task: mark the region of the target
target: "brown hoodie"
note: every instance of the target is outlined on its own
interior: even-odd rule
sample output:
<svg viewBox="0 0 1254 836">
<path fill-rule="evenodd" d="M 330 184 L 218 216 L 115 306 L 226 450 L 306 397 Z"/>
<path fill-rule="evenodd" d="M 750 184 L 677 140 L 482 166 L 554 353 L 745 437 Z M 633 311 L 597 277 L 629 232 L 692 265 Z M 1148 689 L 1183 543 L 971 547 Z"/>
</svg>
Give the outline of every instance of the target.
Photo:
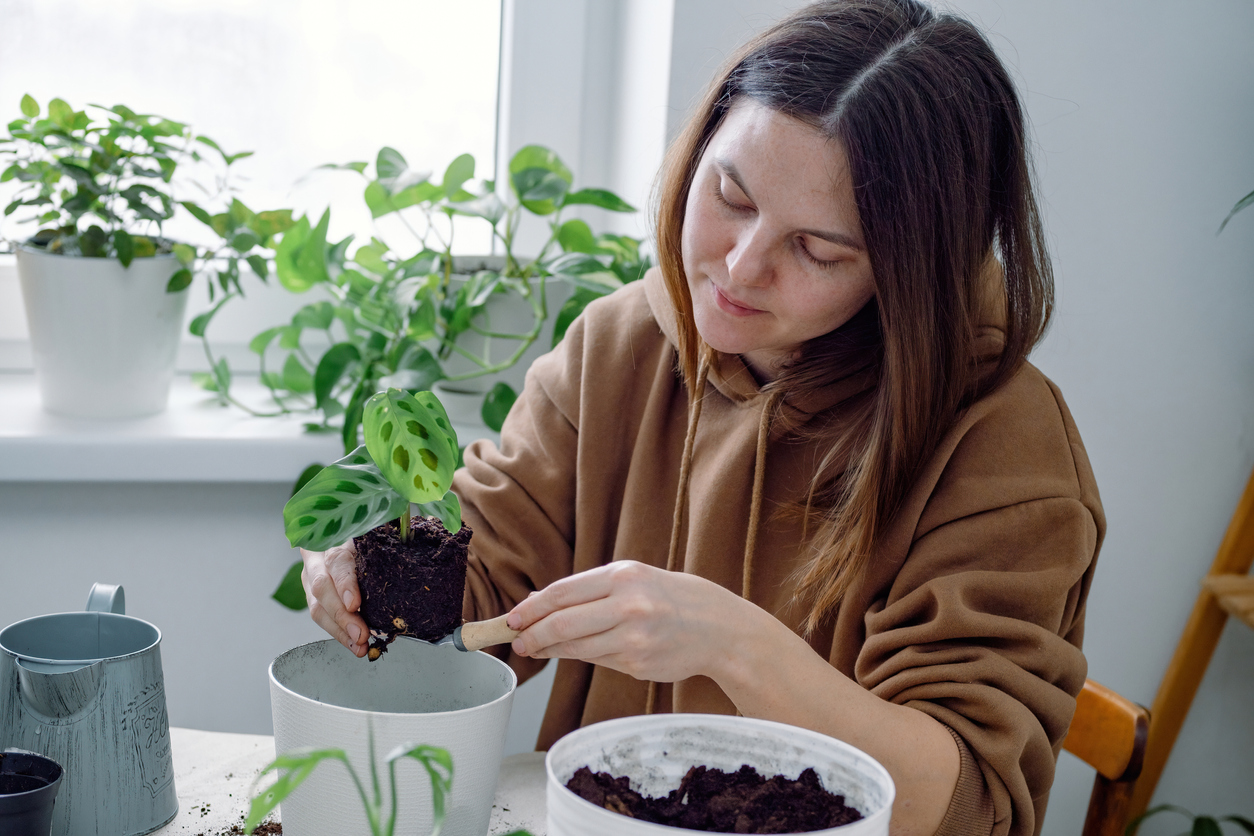
<svg viewBox="0 0 1254 836">
<path fill-rule="evenodd" d="M 1078 432 L 1056 386 L 1026 363 L 1008 382 L 964 412 L 928 462 L 863 577 L 855 582 L 836 615 L 807 640 L 834 667 L 884 699 L 923 711 L 951 729 L 963 758 L 958 784 L 940 833 L 1039 834 L 1057 757 L 1087 671 L 1081 645 L 1085 601 L 1105 524 L 1097 490 Z M 690 413 L 688 390 L 676 372 L 674 314 L 657 270 L 586 309 L 556 350 L 535 363 L 501 433 L 500 449 L 483 440 L 470 445 L 453 485 L 474 532 L 464 612 L 468 619 L 492 618 L 559 578 L 624 558 L 666 567 Z M 796 523 L 773 511 L 804 499 L 815 464 L 815 450 L 792 437 L 791 429 L 813 420 L 842 421 L 850 398 L 875 384 L 866 372 L 845 377 L 808 403 L 781 403 L 779 416 L 767 413 L 768 400 L 738 356 L 720 356 L 708 376 L 695 433 L 674 569 L 705 577 L 745 596 L 799 633 L 805 612 L 792 604 L 792 579 L 808 558 Z M 592 722 L 646 712 L 651 685 L 615 671 L 574 660 L 561 660 L 536 748 L 546 749 L 567 732 Z M 735 713 L 736 707 L 711 679 L 698 677 L 656 687 L 655 711 Z M 523 680 L 546 662 L 519 657 L 500 649 Z M 755 473 L 761 481 L 756 533 L 749 537 Z"/>
</svg>

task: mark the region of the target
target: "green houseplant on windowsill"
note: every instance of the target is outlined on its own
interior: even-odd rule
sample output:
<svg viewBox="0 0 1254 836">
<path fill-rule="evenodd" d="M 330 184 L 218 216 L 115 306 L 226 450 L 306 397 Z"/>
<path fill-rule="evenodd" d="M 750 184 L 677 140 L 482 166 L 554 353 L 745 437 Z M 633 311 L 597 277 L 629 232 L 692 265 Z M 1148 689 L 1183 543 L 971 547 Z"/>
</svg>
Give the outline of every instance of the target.
<svg viewBox="0 0 1254 836">
<path fill-rule="evenodd" d="M 231 165 L 252 153 L 227 154 L 211 138 L 193 133 L 188 125 L 118 105 L 77 110 L 60 98 L 49 101 L 46 112 L 29 94 L 20 101 L 21 114 L 0 137 L 0 185 L 11 193 L 3 217 L 19 226 L 37 225 L 34 234 L 5 241 L 16 253 L 37 375 L 46 410 L 87 418 L 138 417 L 165 409 L 189 287 L 196 271 L 216 271 L 217 286 L 224 292 L 238 292 L 241 264 L 264 274 L 269 245 L 291 224 L 290 211 L 255 213 L 230 196 Z M 163 227 L 181 208 L 215 231 L 209 247 L 171 241 L 163 236 Z M 190 197 L 194 194 L 230 207 L 216 215 Z"/>
<path fill-rule="evenodd" d="M 333 207 L 318 218 L 300 217 L 277 247 L 275 265 L 279 280 L 288 291 L 321 296 L 300 309 L 289 322 L 265 330 L 250 343 L 260 359 L 259 374 L 280 412 L 309 413 L 309 429 L 340 432 L 345 453 L 357 447 L 363 401 L 376 391 L 393 386 L 415 392 L 439 384 L 446 392 L 477 385 L 476 411 L 494 431 L 512 403 L 528 359 L 558 342 L 569 324 L 588 302 L 642 276 L 649 263 L 634 237 L 595 233 L 584 220 L 561 217 L 570 206 L 589 205 L 617 212 L 635 211 L 613 193 L 600 189 L 572 189 L 573 175 L 554 153 L 538 146 L 526 146 L 512 158 L 508 196 L 501 198 L 493 180 L 475 180 L 475 160 L 467 153 L 448 165 L 438 183 L 429 172 L 415 171 L 394 148 L 379 151 L 372 172 L 365 162 L 323 166 L 363 178 L 363 198 L 373 219 L 391 221 L 391 230 L 357 246 L 351 237 L 334 243 L 326 240 Z M 468 224 L 486 224 L 501 255 L 478 258 L 453 257 L 455 235 Z M 523 215 L 543 219 L 549 235 L 537 255 L 523 259 L 515 250 L 515 239 Z M 202 332 L 211 365 L 220 366 L 207 333 Z M 230 394 L 216 379 L 209 383 L 225 401 Z M 513 369 L 512 383 L 496 377 Z M 310 334 L 325 348 L 313 348 Z"/>
</svg>

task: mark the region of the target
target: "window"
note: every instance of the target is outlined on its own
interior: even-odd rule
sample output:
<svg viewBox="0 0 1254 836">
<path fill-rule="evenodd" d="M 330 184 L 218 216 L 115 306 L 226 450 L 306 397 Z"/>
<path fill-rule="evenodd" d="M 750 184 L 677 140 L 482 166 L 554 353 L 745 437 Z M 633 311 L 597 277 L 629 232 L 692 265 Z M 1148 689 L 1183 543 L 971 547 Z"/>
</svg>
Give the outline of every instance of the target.
<svg viewBox="0 0 1254 836">
<path fill-rule="evenodd" d="M 89 103 L 126 106 L 181 121 L 216 140 L 228 153 L 252 149 L 256 155 L 237 163 L 241 200 L 254 208 L 288 208 L 315 213 L 334 202 L 332 237 L 352 233 L 367 241 L 372 227 L 360 194 L 365 182 L 349 172 L 310 172 L 323 163 L 371 160 L 383 144 L 397 148 L 415 168 L 434 169 L 437 177 L 451 159 L 466 151 L 476 156 L 476 177 L 494 176 L 501 0 L 373 0 L 368 4 L 347 0 L 117 0 L 106 5 L 82 0 L 0 0 L 0 19 L 5 20 L 5 47 L 0 52 L 0 120 L 16 119 L 23 94 L 30 93 L 45 109 L 50 98 L 61 97 L 79 110 Z M 27 338 L 12 266 L 0 265 L 0 368 L 28 365 L 13 349 Z M 196 236 L 197 221 L 177 219 L 165 228 L 170 237 Z M 287 315 L 247 311 L 252 334 Z M 489 246 L 486 224 L 480 242 L 470 233 L 459 240 L 459 249 L 482 252 Z M 10 239 L 35 232 L 34 225 L 15 226 L 10 220 L 0 227 Z M 207 300 L 192 296 L 189 313 L 205 309 Z"/>
</svg>

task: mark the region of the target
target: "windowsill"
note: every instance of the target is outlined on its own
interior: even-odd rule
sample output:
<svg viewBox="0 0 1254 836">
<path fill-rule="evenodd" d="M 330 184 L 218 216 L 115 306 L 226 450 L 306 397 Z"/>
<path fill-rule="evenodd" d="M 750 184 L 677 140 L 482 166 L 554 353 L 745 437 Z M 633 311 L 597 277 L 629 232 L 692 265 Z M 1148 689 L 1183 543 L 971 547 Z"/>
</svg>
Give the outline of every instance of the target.
<svg viewBox="0 0 1254 836">
<path fill-rule="evenodd" d="M 175 376 L 167 410 L 154 416 L 129 420 L 86 420 L 58 416 L 42 411 L 34 373 L 0 373 L 0 482 L 262 482 L 290 484 L 311 462 L 327 463 L 341 456 L 342 448 L 338 433 L 308 433 L 303 429 L 308 416 L 254 417 L 235 407 L 220 407 L 213 394 L 196 387 L 186 375 Z M 253 379 L 238 379 L 231 392 L 243 402 L 260 406 L 266 402 L 266 391 Z M 456 426 L 463 444 L 489 431 Z"/>
</svg>

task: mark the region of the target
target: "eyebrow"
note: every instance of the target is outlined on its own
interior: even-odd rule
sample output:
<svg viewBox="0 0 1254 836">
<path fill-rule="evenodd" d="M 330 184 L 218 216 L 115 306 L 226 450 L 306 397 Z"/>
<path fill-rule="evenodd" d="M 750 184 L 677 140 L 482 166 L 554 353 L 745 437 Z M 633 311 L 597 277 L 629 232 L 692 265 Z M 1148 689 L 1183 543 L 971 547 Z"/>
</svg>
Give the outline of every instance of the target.
<svg viewBox="0 0 1254 836">
<path fill-rule="evenodd" d="M 798 232 L 864 253 L 866 247 L 850 236 L 842 233 L 813 229 L 802 229 Z M 716 157 L 714 161 L 716 167 L 729 177 L 746 196 L 753 200 L 752 196 L 736 166 L 728 159 L 721 157 Z"/>
</svg>

